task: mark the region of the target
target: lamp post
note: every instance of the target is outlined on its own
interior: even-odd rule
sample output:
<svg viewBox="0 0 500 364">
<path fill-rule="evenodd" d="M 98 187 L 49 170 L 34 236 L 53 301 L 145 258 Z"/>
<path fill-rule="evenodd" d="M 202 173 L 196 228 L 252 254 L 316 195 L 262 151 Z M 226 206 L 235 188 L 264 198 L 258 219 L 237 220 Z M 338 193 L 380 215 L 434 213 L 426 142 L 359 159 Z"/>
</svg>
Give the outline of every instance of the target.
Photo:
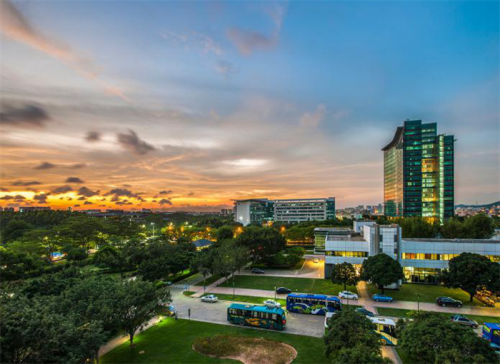
<svg viewBox="0 0 500 364">
<path fill-rule="evenodd" d="M 153 221 L 151 224 L 153 227 L 153 237 L 155 237 L 155 224 Z"/>
<path fill-rule="evenodd" d="M 419 306 L 420 296 L 421 295 L 417 294 L 417 310 L 419 313 Z"/>
</svg>

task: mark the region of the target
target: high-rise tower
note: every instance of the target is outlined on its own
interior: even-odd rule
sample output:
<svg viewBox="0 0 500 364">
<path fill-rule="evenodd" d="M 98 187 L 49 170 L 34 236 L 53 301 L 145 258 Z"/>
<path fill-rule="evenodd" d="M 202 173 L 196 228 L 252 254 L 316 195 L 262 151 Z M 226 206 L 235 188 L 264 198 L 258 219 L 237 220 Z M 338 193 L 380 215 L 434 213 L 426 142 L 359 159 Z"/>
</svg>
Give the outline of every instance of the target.
<svg viewBox="0 0 500 364">
<path fill-rule="evenodd" d="M 406 120 L 403 126 L 398 127 L 392 141 L 382 149 L 384 153 L 384 211 L 386 216 L 401 217 L 424 217 L 442 220 L 454 215 L 454 139 L 452 135 L 437 134 L 437 123 L 422 124 L 422 120 Z"/>
</svg>

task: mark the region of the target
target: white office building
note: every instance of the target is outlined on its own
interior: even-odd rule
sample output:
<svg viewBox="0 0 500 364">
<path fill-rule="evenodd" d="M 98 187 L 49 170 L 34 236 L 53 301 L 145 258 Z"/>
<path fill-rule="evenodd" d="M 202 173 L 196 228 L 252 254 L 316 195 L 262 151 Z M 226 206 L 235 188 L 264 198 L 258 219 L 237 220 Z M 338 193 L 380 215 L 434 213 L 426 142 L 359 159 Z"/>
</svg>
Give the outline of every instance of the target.
<svg viewBox="0 0 500 364">
<path fill-rule="evenodd" d="M 403 268 L 406 280 L 412 282 L 434 283 L 441 270 L 448 268 L 448 261 L 464 252 L 474 253 L 483 255 L 495 262 L 500 262 L 500 241 L 473 239 L 401 239 L 401 229 L 397 224 L 387 225 L 372 224 L 363 226 L 363 234 L 353 231 L 347 232 L 343 230 L 341 234 L 338 229 L 327 229 L 319 228 L 315 229 L 315 243 L 317 252 L 325 251 L 325 277 L 330 277 L 334 264 L 349 262 L 359 269 L 366 258 L 379 253 L 384 253 L 399 261 Z"/>
<path fill-rule="evenodd" d="M 274 200 L 274 221 L 291 223 L 295 222 L 314 221 L 322 221 L 335 218 L 335 198 L 330 197 L 328 198 L 294 199 L 278 200 Z"/>
</svg>

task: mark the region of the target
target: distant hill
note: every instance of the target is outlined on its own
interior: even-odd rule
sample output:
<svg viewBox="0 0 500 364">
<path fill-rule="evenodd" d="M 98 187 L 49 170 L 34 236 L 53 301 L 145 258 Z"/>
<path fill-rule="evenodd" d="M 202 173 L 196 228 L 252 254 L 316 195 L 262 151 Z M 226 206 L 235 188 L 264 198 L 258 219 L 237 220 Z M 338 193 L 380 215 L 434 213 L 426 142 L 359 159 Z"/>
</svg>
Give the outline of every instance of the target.
<svg viewBox="0 0 500 364">
<path fill-rule="evenodd" d="M 488 204 L 478 205 L 469 205 L 461 204 L 454 206 L 457 208 L 491 208 L 491 207 L 500 205 L 500 201 L 499 201 Z"/>
</svg>

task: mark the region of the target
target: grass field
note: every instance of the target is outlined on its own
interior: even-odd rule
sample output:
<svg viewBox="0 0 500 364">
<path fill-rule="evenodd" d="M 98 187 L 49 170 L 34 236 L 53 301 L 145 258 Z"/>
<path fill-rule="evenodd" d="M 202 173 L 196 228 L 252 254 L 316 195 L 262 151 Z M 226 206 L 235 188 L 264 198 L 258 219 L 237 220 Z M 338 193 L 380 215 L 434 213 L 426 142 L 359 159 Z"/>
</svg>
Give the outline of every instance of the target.
<svg viewBox="0 0 500 364">
<path fill-rule="evenodd" d="M 205 286 L 208 286 L 223 277 L 220 275 L 213 275 L 209 277 L 205 280 Z M 203 280 L 198 283 L 194 285 L 196 286 L 200 286 L 203 287 L 204 283 Z"/>
<path fill-rule="evenodd" d="M 377 307 L 378 314 L 385 316 L 398 317 L 407 317 L 411 310 L 391 308 L 387 308 Z M 496 323 L 500 323 L 500 317 L 487 316 L 473 315 L 466 314 L 465 316 L 477 322 L 481 325 L 485 322 Z M 444 319 L 448 319 L 454 314 L 447 313 L 439 313 Z"/>
<path fill-rule="evenodd" d="M 218 297 L 219 300 L 232 301 L 242 302 L 247 303 L 258 304 L 262 305 L 264 301 L 268 299 L 273 299 L 274 301 L 274 297 L 257 297 L 253 296 L 235 295 L 233 298 L 233 295 L 229 294 L 221 294 L 215 293 L 214 295 Z M 280 303 L 282 308 L 286 308 L 286 300 L 284 299 L 276 299 L 277 302 Z M 211 294 L 212 293 L 208 293 L 204 295 L 203 296 Z"/>
<path fill-rule="evenodd" d="M 191 347 L 197 338 L 224 334 L 228 335 L 268 339 L 286 343 L 294 347 L 299 352 L 293 363 L 298 364 L 303 363 L 318 364 L 331 362 L 323 356 L 323 341 L 319 338 L 262 330 L 184 320 L 175 321 L 169 318 L 138 335 L 134 341 L 136 345 L 134 349 L 130 349 L 128 341 L 100 358 L 100 363 L 225 363 L 237 363 L 231 360 L 212 358 L 195 352 Z"/>
<path fill-rule="evenodd" d="M 285 287 L 290 289 L 294 292 L 305 293 L 314 293 L 319 294 L 338 295 L 339 292 L 343 291 L 343 285 L 334 285 L 330 280 L 320 279 L 297 278 L 285 277 L 259 276 L 235 276 L 235 287 L 240 288 L 254 289 L 269 290 L 274 291 L 275 287 Z M 220 287 L 232 287 L 232 278 L 228 281 L 223 283 Z M 352 286 L 346 287 L 349 291 L 357 293 L 356 287 Z"/>
<path fill-rule="evenodd" d="M 464 305 L 484 306 L 484 304 L 475 299 L 471 304 L 469 301 L 469 295 L 460 289 L 452 289 L 439 285 L 408 284 L 405 284 L 401 286 L 399 290 L 385 290 L 385 294 L 392 297 L 396 300 L 418 302 L 418 295 L 420 295 L 420 302 L 424 302 L 435 303 L 437 297 L 446 296 L 462 301 Z M 380 292 L 376 286 L 372 285 L 367 285 L 370 295 Z"/>
</svg>

